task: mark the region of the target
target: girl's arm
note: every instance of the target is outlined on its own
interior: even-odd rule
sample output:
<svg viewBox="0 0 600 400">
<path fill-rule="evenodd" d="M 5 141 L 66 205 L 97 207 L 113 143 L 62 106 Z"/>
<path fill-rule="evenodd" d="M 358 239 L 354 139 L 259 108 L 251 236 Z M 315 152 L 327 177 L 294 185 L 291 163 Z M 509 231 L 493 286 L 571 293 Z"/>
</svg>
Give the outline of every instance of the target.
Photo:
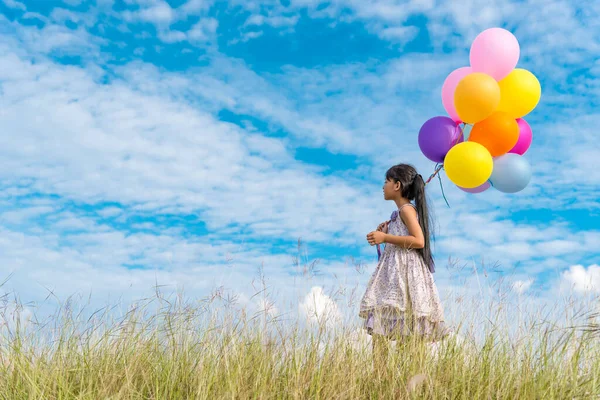
<svg viewBox="0 0 600 400">
<path fill-rule="evenodd" d="M 407 227 L 409 232 L 409 236 L 400 236 L 388 234 L 385 234 L 384 238 L 384 242 L 406 248 L 418 249 L 423 248 L 425 242 L 422 230 L 418 221 L 416 210 L 412 207 L 405 207 L 400 211 L 400 216 Z"/>
</svg>

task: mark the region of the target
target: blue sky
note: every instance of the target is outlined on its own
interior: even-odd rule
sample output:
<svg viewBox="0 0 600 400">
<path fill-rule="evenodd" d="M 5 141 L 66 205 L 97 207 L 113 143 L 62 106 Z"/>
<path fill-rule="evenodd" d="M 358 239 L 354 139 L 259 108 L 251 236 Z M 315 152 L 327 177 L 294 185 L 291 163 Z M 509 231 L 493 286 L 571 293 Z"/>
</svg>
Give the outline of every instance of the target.
<svg viewBox="0 0 600 400">
<path fill-rule="evenodd" d="M 61 297 L 93 291 L 100 301 L 109 298 L 133 299 L 148 293 L 155 281 L 200 297 L 221 283 L 251 306 L 252 279 L 263 265 L 277 308 L 285 309 L 298 276 L 292 261 L 300 237 L 310 260 L 319 258 L 319 273 L 298 290 L 300 298 L 313 286 L 331 289 L 341 282 L 363 288 L 375 264 L 375 250 L 366 244 L 365 235 L 390 215 L 394 205 L 381 199 L 381 186 L 386 168 L 398 162 L 411 162 L 426 176 L 435 168 L 418 150 L 417 129 L 430 117 L 444 114 L 440 96 L 442 81 L 454 69 L 468 64 L 468 47 L 478 32 L 495 25 L 511 30 L 521 42 L 520 67 L 531 70 L 542 82 L 542 101 L 527 118 L 535 135 L 528 157 L 535 173 L 529 188 L 515 195 L 490 191 L 480 195 L 464 194 L 443 177 L 450 208 L 445 206 L 438 184 L 428 187 L 437 222 L 435 253 L 438 260 L 437 282 L 444 297 L 470 290 L 474 270 L 445 267 L 447 259 L 496 267 L 492 275 L 517 284 L 517 292 L 531 291 L 541 301 L 550 301 L 565 286 L 600 292 L 600 214 L 597 125 L 600 94 L 600 7 L 597 2 L 539 1 L 466 2 L 401 1 L 314 0 L 260 1 L 162 0 L 32 1 L 0 0 L 0 232 L 0 273 L 12 279 L 2 288 L 33 304 L 43 301 L 50 289 Z M 366 271 L 358 274 L 348 257 L 365 265 Z"/>
</svg>

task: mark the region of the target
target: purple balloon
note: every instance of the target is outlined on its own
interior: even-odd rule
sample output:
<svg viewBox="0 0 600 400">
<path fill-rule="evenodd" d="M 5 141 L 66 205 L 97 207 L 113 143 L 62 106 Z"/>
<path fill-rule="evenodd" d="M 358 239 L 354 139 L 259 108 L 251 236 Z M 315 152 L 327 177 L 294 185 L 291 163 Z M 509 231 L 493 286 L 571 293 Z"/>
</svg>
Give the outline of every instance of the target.
<svg viewBox="0 0 600 400">
<path fill-rule="evenodd" d="M 445 116 L 438 116 L 430 119 L 424 123 L 419 132 L 418 140 L 419 146 L 424 155 L 432 161 L 439 163 L 443 162 L 446 155 L 451 148 L 464 140 L 461 130 L 457 123 L 450 118 Z"/>
<path fill-rule="evenodd" d="M 473 188 L 468 188 L 458 187 L 462 190 L 468 193 L 477 194 L 477 193 L 481 193 L 490 188 L 491 186 L 490 182 L 488 181 L 485 182 L 485 183 L 477 187 Z"/>
</svg>

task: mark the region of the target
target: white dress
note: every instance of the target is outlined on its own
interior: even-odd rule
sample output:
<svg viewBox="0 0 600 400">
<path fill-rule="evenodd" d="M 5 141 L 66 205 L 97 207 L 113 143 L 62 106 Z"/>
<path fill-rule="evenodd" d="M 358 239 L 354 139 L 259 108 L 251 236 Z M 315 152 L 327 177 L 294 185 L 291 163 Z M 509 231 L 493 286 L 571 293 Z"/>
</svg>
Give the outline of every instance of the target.
<svg viewBox="0 0 600 400">
<path fill-rule="evenodd" d="M 375 270 L 368 283 L 366 291 L 361 301 L 359 316 L 364 319 L 364 327 L 369 334 L 386 336 L 391 339 L 400 339 L 409 335 L 418 335 L 427 340 L 439 340 L 451 332 L 444 324 L 444 312 L 432 274 L 420 253 L 415 249 L 407 249 L 391 244 L 386 244 L 384 251 Z M 400 216 L 400 210 L 406 206 L 414 206 L 407 203 L 392 215 L 392 219 L 388 225 L 388 233 L 392 235 L 409 236 L 408 230 Z"/>
</svg>

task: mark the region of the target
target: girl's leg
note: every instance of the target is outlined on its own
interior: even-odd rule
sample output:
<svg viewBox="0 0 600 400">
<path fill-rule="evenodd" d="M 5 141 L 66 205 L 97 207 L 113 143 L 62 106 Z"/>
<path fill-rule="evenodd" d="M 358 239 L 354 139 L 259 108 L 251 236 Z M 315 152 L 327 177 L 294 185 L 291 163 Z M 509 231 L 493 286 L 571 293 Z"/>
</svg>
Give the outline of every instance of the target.
<svg viewBox="0 0 600 400">
<path fill-rule="evenodd" d="M 401 333 L 400 331 L 396 338 L 396 350 L 400 365 L 408 372 L 415 367 L 419 370 L 421 370 L 425 367 L 424 362 L 427 343 L 425 338 L 421 336 L 421 332 L 416 327 L 417 321 L 412 318 L 409 314 L 406 319 L 406 325 Z"/>
<path fill-rule="evenodd" d="M 388 360 L 388 350 L 389 344 L 387 339 L 383 336 L 374 334 L 372 335 L 373 355 L 374 370 L 376 371 L 377 375 L 382 376 L 382 375 L 386 368 Z"/>
</svg>

